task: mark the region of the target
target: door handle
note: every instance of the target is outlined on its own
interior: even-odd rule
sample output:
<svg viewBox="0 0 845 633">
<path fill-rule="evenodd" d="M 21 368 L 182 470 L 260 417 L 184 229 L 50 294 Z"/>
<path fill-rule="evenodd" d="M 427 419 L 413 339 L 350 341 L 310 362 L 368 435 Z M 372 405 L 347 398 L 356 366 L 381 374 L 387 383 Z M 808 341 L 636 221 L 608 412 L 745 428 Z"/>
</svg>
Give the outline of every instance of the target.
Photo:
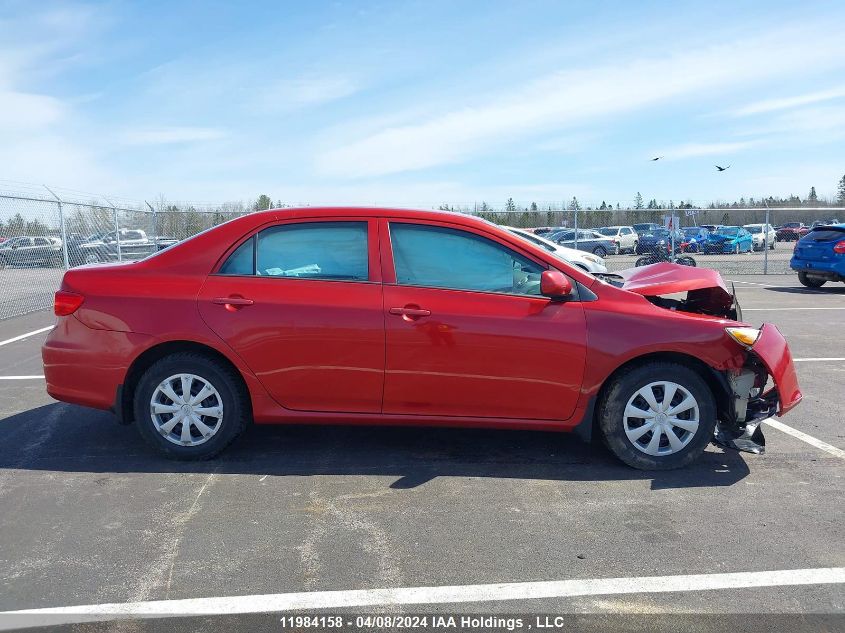
<svg viewBox="0 0 845 633">
<path fill-rule="evenodd" d="M 232 297 L 219 297 L 211 299 L 213 304 L 224 305 L 226 310 L 233 312 L 238 310 L 246 306 L 254 305 L 254 300 L 234 296 Z"/>
<path fill-rule="evenodd" d="M 411 317 L 431 316 L 431 310 L 417 308 L 405 307 L 394 307 L 389 309 L 390 314 Z"/>
</svg>

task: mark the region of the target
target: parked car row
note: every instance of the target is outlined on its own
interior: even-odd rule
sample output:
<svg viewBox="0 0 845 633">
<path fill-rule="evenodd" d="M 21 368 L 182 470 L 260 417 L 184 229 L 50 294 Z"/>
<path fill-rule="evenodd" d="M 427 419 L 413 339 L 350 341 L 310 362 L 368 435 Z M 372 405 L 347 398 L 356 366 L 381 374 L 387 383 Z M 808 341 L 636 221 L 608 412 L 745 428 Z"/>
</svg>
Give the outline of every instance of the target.
<svg viewBox="0 0 845 633">
<path fill-rule="evenodd" d="M 177 239 L 162 237 L 151 239 L 143 230 L 131 229 L 120 229 L 119 234 L 115 231 L 93 234 L 86 237 L 73 234 L 67 238 L 67 251 L 68 263 L 72 267 L 84 264 L 122 260 L 137 260 L 177 243 Z M 38 236 L 19 236 L 0 241 L 0 269 L 10 265 L 21 266 L 37 266 L 58 267 L 64 265 L 64 250 L 62 240 L 56 237 Z"/>
<path fill-rule="evenodd" d="M 762 250 L 767 247 L 774 250 L 776 241 L 776 229 L 769 224 L 752 224 L 740 226 L 705 225 L 679 228 L 671 231 L 656 223 L 640 223 L 629 226 L 609 226 L 596 229 L 579 229 L 542 227 L 525 233 L 531 233 L 557 245 L 588 252 L 602 258 L 612 254 L 652 254 L 658 251 L 670 252 L 674 241 L 674 253 L 702 253 L 706 254 L 725 253 L 743 253 Z"/>
</svg>

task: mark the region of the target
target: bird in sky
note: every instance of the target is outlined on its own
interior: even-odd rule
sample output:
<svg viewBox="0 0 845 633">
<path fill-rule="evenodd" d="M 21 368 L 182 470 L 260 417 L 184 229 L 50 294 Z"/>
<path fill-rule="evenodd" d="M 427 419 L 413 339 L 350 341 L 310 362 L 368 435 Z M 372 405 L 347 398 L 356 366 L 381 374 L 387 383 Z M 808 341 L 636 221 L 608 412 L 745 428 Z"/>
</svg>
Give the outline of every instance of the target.
<svg viewBox="0 0 845 633">
<path fill-rule="evenodd" d="M 722 172 L 730 168 L 730 165 L 724 167 L 717 165 L 715 165 L 716 169 L 720 172 Z"/>
<path fill-rule="evenodd" d="M 659 160 L 665 157 L 663 156 L 657 156 L 659 157 L 652 158 L 651 161 L 654 162 Z"/>
</svg>

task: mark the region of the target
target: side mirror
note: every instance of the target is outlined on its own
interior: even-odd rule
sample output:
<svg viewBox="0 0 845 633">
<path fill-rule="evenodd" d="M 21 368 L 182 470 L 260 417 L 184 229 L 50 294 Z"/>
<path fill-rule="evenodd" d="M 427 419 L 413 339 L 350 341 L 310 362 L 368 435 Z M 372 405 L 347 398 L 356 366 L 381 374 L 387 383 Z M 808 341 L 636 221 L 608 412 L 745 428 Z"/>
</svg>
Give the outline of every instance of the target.
<svg viewBox="0 0 845 633">
<path fill-rule="evenodd" d="M 570 295 L 572 291 L 572 285 L 568 277 L 559 271 L 555 270 L 546 270 L 541 273 L 540 290 L 542 295 L 555 299 L 562 298 Z"/>
</svg>

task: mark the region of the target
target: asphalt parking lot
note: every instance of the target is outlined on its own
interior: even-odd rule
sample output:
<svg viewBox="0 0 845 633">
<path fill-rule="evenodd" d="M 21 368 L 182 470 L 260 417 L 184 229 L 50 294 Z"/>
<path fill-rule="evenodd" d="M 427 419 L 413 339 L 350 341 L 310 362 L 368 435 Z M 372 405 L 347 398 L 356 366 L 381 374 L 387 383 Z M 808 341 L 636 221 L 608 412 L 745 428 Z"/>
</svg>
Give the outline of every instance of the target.
<svg viewBox="0 0 845 633">
<path fill-rule="evenodd" d="M 166 461 L 150 451 L 132 428 L 115 425 L 110 414 L 55 402 L 45 394 L 39 352 L 45 333 L 1 343 L 52 324 L 52 314 L 41 312 L 0 322 L 0 605 L 0 611 L 81 605 L 308 592 L 626 578 L 634 587 L 644 577 L 845 568 L 844 454 L 817 446 L 777 428 L 766 428 L 766 455 L 741 454 L 712 447 L 692 468 L 664 473 L 639 472 L 619 464 L 605 450 L 559 434 L 466 430 L 308 427 L 254 427 L 216 461 L 194 464 Z M 845 284 L 831 284 L 817 291 L 802 288 L 793 275 L 724 276 L 735 283 L 746 321 L 776 323 L 791 344 L 805 401 L 781 421 L 833 448 L 845 449 L 841 399 L 845 390 Z M 469 600 L 456 588 L 454 604 L 433 601 L 395 606 L 376 603 L 372 610 L 527 613 L 845 613 L 842 579 L 832 583 L 701 590 L 679 582 L 673 591 L 517 597 L 491 589 L 488 600 Z"/>
</svg>

